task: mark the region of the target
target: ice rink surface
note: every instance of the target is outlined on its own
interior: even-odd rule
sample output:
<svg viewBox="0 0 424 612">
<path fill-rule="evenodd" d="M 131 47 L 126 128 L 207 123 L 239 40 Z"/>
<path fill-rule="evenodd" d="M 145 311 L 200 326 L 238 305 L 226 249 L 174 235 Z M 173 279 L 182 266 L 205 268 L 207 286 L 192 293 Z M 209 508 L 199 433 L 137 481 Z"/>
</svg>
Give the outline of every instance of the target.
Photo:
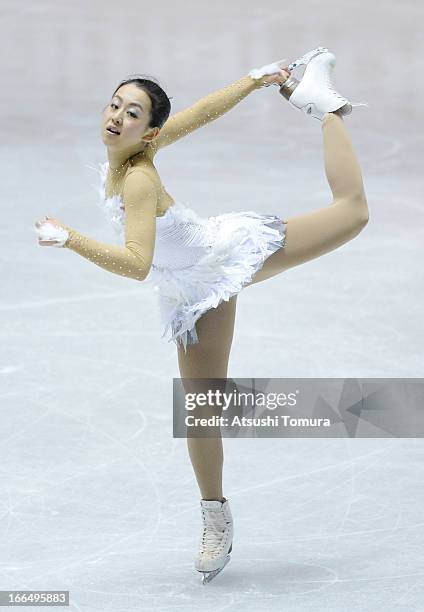
<svg viewBox="0 0 424 612">
<path fill-rule="evenodd" d="M 1 223 L 1 278 L 0 590 L 69 590 L 71 611 L 94 612 L 236 610 L 275 611 L 408 611 L 424 609 L 423 439 L 225 439 L 224 494 L 230 501 L 236 527 L 232 560 L 215 582 L 204 588 L 193 564 L 201 529 L 199 493 L 184 439 L 172 438 L 172 378 L 179 376 L 175 346 L 162 339 L 155 294 L 138 282 L 108 273 L 66 249 L 40 248 L 32 224 L 48 213 L 85 234 L 108 243 L 116 239 L 96 203 L 97 175 L 91 168 L 107 158 L 100 136 L 100 114 L 120 79 L 137 71 L 157 77 L 173 101 L 173 113 L 245 75 L 251 69 L 284 57 L 292 60 L 316 46 L 326 46 L 338 57 L 334 80 L 340 92 L 354 102 L 368 102 L 345 120 L 361 164 L 370 211 L 370 222 L 358 237 L 334 251 L 240 293 L 229 375 L 235 377 L 423 377 L 423 79 L 424 7 L 419 1 L 351 2 L 300 0 L 296 3 L 231 1 L 185 2 L 2 0 L 0 11 L 2 58 Z M 301 114 L 272 87 L 255 91 L 226 115 L 159 153 L 155 161 L 168 192 L 204 216 L 249 209 L 288 217 L 331 204 L 331 194 L 324 171 L 320 122 Z"/>
</svg>

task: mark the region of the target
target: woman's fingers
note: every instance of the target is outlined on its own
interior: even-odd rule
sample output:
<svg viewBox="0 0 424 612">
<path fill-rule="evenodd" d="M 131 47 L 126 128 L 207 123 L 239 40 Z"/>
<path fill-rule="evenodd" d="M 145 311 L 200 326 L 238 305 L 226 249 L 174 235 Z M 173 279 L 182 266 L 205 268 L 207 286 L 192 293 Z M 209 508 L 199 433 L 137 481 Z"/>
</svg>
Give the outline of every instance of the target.
<svg viewBox="0 0 424 612">
<path fill-rule="evenodd" d="M 278 83 L 282 84 L 290 77 L 290 73 L 289 72 L 285 70 L 281 70 L 279 75 L 276 78 Z"/>
<path fill-rule="evenodd" d="M 34 225 L 38 228 L 47 223 L 54 225 L 58 227 L 62 227 L 62 226 L 61 222 L 57 219 L 53 217 L 46 215 L 47 216 L 43 217 L 41 221 L 36 221 Z"/>
<path fill-rule="evenodd" d="M 59 243 L 55 240 L 40 240 L 39 238 L 39 245 L 44 246 L 52 246 Z"/>
<path fill-rule="evenodd" d="M 57 219 L 53 217 L 46 215 L 44 218 L 35 222 L 34 225 L 38 234 L 38 244 L 41 246 L 48 246 L 53 247 L 62 245 L 62 239 L 55 236 L 51 226 L 54 226 L 60 229 L 62 228 L 61 222 Z M 48 236 L 52 236 L 49 238 Z"/>
<path fill-rule="evenodd" d="M 283 58 L 285 59 L 282 59 L 276 62 L 280 67 L 284 67 L 287 66 L 288 59 L 287 58 Z"/>
<path fill-rule="evenodd" d="M 47 217 L 46 217 L 41 220 L 42 221 L 37 221 L 35 222 L 35 226 L 39 228 L 40 227 L 45 223 L 47 223 Z"/>
<path fill-rule="evenodd" d="M 289 73 L 290 74 L 291 72 L 288 66 L 287 61 L 288 60 L 285 60 L 281 62 L 278 62 L 278 64 L 281 70 L 283 70 Z"/>
<path fill-rule="evenodd" d="M 268 77 L 264 80 L 264 85 L 265 87 L 269 87 L 271 85 L 278 85 L 280 86 L 284 84 L 288 79 L 290 75 L 282 71 L 280 71 L 280 72 Z"/>
</svg>

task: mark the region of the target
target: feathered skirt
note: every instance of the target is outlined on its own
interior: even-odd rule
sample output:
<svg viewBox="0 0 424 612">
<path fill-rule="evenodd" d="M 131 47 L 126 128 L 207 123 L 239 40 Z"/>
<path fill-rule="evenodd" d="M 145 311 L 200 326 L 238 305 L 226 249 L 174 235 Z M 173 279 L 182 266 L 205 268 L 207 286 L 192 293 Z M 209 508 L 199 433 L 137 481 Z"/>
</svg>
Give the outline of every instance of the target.
<svg viewBox="0 0 424 612">
<path fill-rule="evenodd" d="M 173 341 L 187 349 L 187 345 L 199 342 L 196 329 L 196 322 L 207 311 L 239 293 L 244 286 L 251 281 L 254 275 L 263 265 L 266 259 L 277 250 L 284 247 L 287 222 L 274 215 L 257 213 L 253 211 L 232 212 L 201 220 L 195 212 L 177 202 L 170 210 L 176 218 L 179 215 L 188 218 L 190 225 L 185 224 L 186 236 L 188 227 L 193 228 L 193 239 L 183 241 L 186 246 L 178 245 L 178 256 L 183 248 L 191 248 L 197 255 L 194 261 L 185 266 L 158 265 L 154 260 L 147 281 L 153 283 L 159 295 L 159 304 L 161 320 L 164 327 L 162 338 L 169 334 L 169 342 Z M 203 232 L 195 231 L 199 229 L 196 219 L 202 226 Z M 199 253 L 199 245 L 204 247 Z M 158 249 L 161 243 L 157 241 Z"/>
</svg>

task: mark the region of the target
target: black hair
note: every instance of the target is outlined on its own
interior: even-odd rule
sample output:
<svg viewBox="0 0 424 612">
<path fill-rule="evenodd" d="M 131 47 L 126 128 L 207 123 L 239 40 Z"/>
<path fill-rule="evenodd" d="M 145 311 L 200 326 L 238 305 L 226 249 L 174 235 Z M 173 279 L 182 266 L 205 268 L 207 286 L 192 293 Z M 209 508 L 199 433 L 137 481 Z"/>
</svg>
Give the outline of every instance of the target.
<svg viewBox="0 0 424 612">
<path fill-rule="evenodd" d="M 151 106 L 149 126 L 147 127 L 156 127 L 161 128 L 168 118 L 171 110 L 170 99 L 156 80 L 152 77 L 147 78 L 146 76 L 139 74 L 129 75 L 129 76 L 120 82 L 120 83 L 113 93 L 114 96 L 119 88 L 127 84 L 133 83 L 138 87 L 143 90 L 149 95 L 151 102 Z"/>
</svg>

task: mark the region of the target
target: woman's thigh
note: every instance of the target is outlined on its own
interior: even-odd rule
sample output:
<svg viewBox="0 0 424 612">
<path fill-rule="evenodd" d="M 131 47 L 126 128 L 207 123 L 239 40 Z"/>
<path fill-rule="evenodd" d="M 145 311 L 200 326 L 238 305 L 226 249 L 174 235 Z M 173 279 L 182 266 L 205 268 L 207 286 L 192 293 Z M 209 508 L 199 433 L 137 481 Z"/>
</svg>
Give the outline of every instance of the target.
<svg viewBox="0 0 424 612">
<path fill-rule="evenodd" d="M 178 359 L 181 378 L 185 393 L 200 394 L 206 394 L 210 391 L 216 391 L 225 392 L 229 358 L 233 338 L 237 299 L 237 295 L 226 301 L 221 302 L 217 308 L 212 308 L 202 315 L 196 324 L 196 328 L 199 343 L 188 344 L 186 354 L 183 347 L 178 346 Z M 214 416 L 222 416 L 222 407 L 213 404 L 196 406 L 191 412 L 192 417 L 207 418 Z M 191 427 L 186 437 L 211 437 L 220 436 L 220 430 L 212 427 L 198 429 Z"/>
<path fill-rule="evenodd" d="M 266 259 L 261 269 L 257 271 L 252 280 L 245 287 L 262 281 L 272 277 L 284 271 L 325 254 L 337 248 L 353 238 L 359 233 L 366 223 L 366 219 L 359 205 L 354 199 L 350 198 L 345 200 L 339 200 L 331 205 L 306 214 L 296 216 L 287 219 L 285 246 L 279 249 Z"/>
<path fill-rule="evenodd" d="M 177 346 L 180 374 L 181 378 L 226 378 L 230 353 L 234 332 L 237 298 L 237 294 L 227 301 L 222 301 L 217 308 L 212 308 L 202 315 L 196 324 L 196 329 L 199 343 L 187 345 L 186 354 L 183 347 Z"/>
</svg>

